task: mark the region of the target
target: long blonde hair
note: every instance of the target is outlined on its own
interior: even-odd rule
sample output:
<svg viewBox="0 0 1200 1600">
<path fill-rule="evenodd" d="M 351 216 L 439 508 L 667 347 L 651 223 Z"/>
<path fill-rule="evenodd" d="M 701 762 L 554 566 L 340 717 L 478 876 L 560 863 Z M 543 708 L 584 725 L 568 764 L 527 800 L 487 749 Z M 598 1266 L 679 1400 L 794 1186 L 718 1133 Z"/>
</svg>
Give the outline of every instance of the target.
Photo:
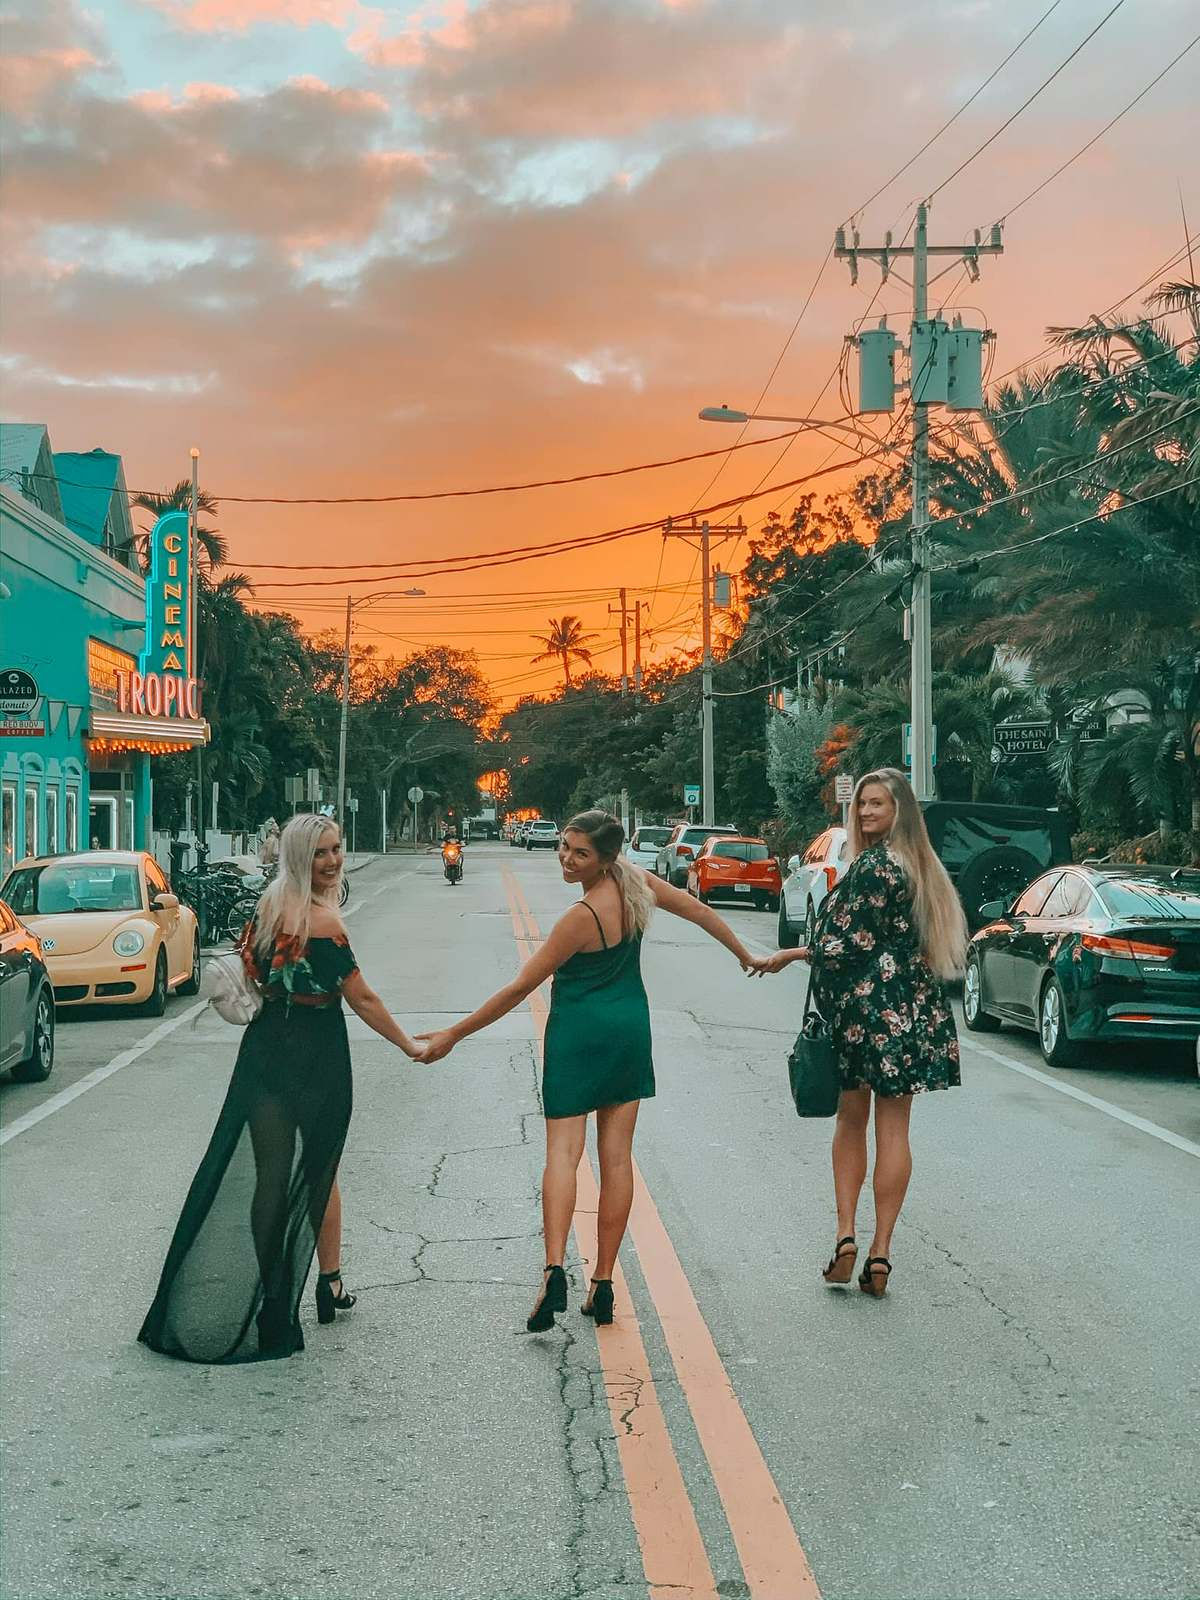
<svg viewBox="0 0 1200 1600">
<path fill-rule="evenodd" d="M 312 905 L 315 900 L 336 906 L 340 878 L 329 891 L 319 894 L 312 887 L 313 862 L 322 836 L 329 830 L 341 835 L 337 825 L 330 817 L 304 812 L 289 820 L 279 836 L 278 874 L 260 898 L 254 921 L 253 944 L 260 961 L 270 961 L 278 938 L 283 935 L 303 946 L 309 938 Z"/>
<path fill-rule="evenodd" d="M 592 809 L 577 815 L 568 822 L 563 831 L 578 831 L 588 838 L 621 894 L 623 911 L 623 928 L 627 937 L 646 930 L 656 903 L 645 872 L 620 854 L 626 836 L 621 823 L 615 816 L 601 809 Z"/>
<path fill-rule="evenodd" d="M 904 774 L 894 768 L 880 768 L 858 779 L 850 807 L 848 834 L 852 861 L 868 847 L 859 822 L 858 803 L 863 787 L 877 783 L 889 792 L 895 805 L 895 818 L 885 841 L 900 863 L 912 896 L 920 950 L 931 967 L 941 978 L 953 978 L 962 972 L 969 935 L 964 911 L 954 886 L 933 847 L 913 789 Z"/>
</svg>

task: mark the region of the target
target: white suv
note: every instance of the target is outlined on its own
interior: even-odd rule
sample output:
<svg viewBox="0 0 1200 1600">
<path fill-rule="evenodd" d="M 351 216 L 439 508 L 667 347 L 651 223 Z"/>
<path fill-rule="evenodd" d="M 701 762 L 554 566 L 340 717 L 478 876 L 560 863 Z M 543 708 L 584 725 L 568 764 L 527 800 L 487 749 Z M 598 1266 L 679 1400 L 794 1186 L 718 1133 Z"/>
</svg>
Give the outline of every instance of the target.
<svg viewBox="0 0 1200 1600">
<path fill-rule="evenodd" d="M 686 888 L 688 867 L 707 839 L 714 835 L 741 836 L 738 828 L 732 825 L 678 824 L 665 844 L 659 847 L 654 870 L 659 877 L 676 887 Z"/>
<path fill-rule="evenodd" d="M 849 864 L 849 842 L 846 830 L 840 827 L 828 828 L 812 842 L 802 857 L 793 855 L 788 862 L 780 899 L 777 936 L 780 949 L 795 949 L 802 943 L 812 946 L 818 912 L 826 896 L 845 873 Z"/>
<path fill-rule="evenodd" d="M 560 831 L 555 821 L 543 819 L 538 819 L 529 824 L 524 843 L 527 851 L 539 846 L 547 846 L 556 850 L 560 842 Z"/>
</svg>

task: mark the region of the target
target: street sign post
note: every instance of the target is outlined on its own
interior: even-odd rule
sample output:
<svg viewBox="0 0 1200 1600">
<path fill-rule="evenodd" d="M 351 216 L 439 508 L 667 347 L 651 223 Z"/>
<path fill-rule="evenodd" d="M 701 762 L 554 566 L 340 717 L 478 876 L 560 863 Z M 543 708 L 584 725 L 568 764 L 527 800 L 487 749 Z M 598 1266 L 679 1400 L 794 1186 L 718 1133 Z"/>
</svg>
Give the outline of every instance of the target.
<svg viewBox="0 0 1200 1600">
<path fill-rule="evenodd" d="M 843 828 L 847 827 L 849 806 L 853 798 L 855 782 L 851 774 L 839 773 L 835 779 L 835 799 L 841 807 L 841 820 Z"/>
<path fill-rule="evenodd" d="M 685 806 L 694 807 L 701 803 L 701 786 L 697 784 L 685 784 L 683 789 L 684 801 Z"/>
<path fill-rule="evenodd" d="M 415 850 L 418 840 L 419 806 L 424 797 L 424 791 L 421 787 L 414 785 L 408 789 L 408 798 L 412 805 L 412 842 Z"/>
</svg>

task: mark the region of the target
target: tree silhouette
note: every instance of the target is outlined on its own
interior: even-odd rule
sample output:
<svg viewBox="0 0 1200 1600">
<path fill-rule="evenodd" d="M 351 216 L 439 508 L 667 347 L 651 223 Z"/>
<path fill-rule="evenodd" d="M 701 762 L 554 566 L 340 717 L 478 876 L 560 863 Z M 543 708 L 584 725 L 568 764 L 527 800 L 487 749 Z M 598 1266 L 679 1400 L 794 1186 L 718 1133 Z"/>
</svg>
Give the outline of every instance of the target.
<svg viewBox="0 0 1200 1600">
<path fill-rule="evenodd" d="M 535 663 L 555 659 L 562 662 L 566 686 L 571 685 L 571 664 L 573 660 L 591 664 L 592 652 L 587 646 L 595 642 L 599 635 L 584 633 L 580 619 L 570 615 L 565 615 L 559 619 L 549 618 L 550 632 L 545 636 L 536 636 L 536 641 L 543 646 L 542 652 L 531 659 Z"/>
</svg>

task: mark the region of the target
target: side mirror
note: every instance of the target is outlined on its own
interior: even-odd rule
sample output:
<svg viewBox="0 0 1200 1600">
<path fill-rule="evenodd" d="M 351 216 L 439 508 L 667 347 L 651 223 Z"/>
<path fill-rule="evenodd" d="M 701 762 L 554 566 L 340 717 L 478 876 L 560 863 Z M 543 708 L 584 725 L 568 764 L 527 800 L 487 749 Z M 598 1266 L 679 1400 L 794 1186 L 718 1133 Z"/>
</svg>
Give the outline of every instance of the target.
<svg viewBox="0 0 1200 1600">
<path fill-rule="evenodd" d="M 151 904 L 153 911 L 169 911 L 178 909 L 180 903 L 179 899 L 175 894 L 168 892 L 160 892 L 152 897 Z"/>
<path fill-rule="evenodd" d="M 797 853 L 788 858 L 787 865 L 787 872 L 792 873 L 798 871 L 800 864 L 800 858 Z"/>
<path fill-rule="evenodd" d="M 978 914 L 984 921 L 993 921 L 1006 915 L 1008 908 L 1002 900 L 994 900 L 979 905 Z"/>
</svg>

